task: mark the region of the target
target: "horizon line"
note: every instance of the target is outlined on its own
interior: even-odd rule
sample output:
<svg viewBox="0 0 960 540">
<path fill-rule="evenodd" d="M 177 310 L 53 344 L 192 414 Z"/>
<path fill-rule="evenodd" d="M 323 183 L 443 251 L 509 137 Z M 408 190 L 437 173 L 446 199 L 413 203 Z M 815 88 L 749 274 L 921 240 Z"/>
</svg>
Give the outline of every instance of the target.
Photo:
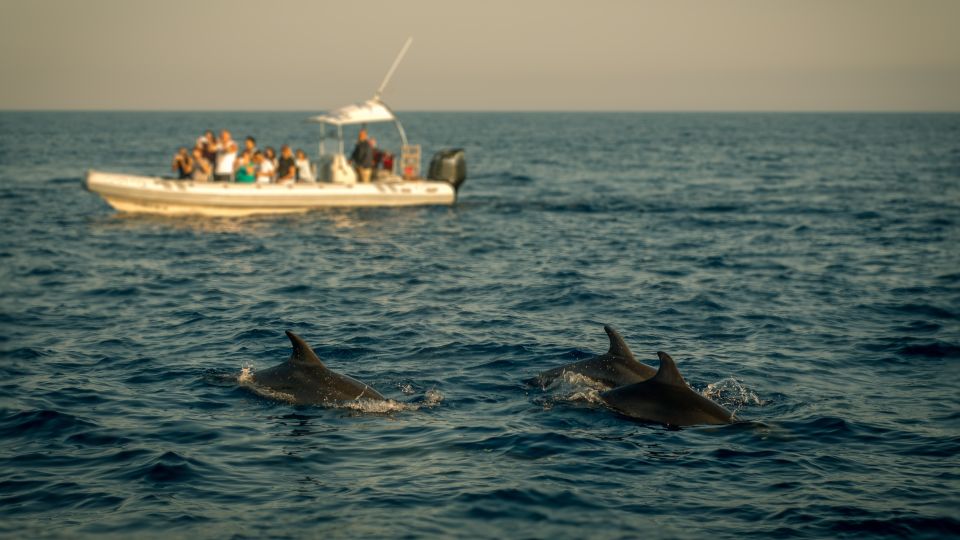
<svg viewBox="0 0 960 540">
<path fill-rule="evenodd" d="M 960 114 L 960 109 L 799 109 L 795 110 L 787 109 L 432 109 L 392 109 L 396 113 L 436 113 L 479 114 L 488 113 L 497 114 L 510 113 L 555 114 L 559 113 L 582 114 L 752 114 L 932 114 Z M 59 108 L 0 108 L 0 113 L 297 113 L 312 114 L 329 111 L 333 109 L 158 109 Z"/>
</svg>

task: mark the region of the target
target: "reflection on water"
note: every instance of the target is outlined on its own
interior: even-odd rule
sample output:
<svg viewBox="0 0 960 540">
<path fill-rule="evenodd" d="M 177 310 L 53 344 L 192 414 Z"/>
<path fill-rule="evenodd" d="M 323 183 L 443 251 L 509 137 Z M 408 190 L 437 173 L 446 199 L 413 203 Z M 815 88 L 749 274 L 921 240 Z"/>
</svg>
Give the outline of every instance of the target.
<svg viewBox="0 0 960 540">
<path fill-rule="evenodd" d="M 262 217 L 226 217 L 222 218 L 197 216 L 167 216 L 147 214 L 136 214 L 113 212 L 90 217 L 89 224 L 92 231 L 129 232 L 133 233 L 152 231 L 161 232 L 165 230 L 184 232 L 207 233 L 225 233 L 248 234 L 258 236 L 267 235 L 276 224 L 273 220 Z"/>
<path fill-rule="evenodd" d="M 227 233 L 266 237 L 286 234 L 290 227 L 301 229 L 312 226 L 338 237 L 362 238 L 425 226 L 428 219 L 444 213 L 435 209 L 429 209 L 400 207 L 368 209 L 342 208 L 319 209 L 299 214 L 265 215 L 236 217 L 170 216 L 113 212 L 101 213 L 89 218 L 89 225 L 93 231 L 128 231 L 135 232 L 154 231 L 161 232 L 165 230 L 198 233 Z"/>
</svg>

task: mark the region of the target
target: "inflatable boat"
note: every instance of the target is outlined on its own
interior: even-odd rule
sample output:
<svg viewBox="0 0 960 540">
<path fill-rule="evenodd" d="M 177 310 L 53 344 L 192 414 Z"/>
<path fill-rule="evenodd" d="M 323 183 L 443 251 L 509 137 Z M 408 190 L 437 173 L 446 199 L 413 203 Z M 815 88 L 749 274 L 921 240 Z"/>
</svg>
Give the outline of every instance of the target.
<svg viewBox="0 0 960 540">
<path fill-rule="evenodd" d="M 229 182 L 198 182 L 91 170 L 86 175 L 85 188 L 103 197 L 109 205 L 121 212 L 165 214 L 171 215 L 186 214 L 221 216 L 303 212 L 323 207 L 359 207 L 427 205 L 449 205 L 456 201 L 458 182 L 440 180 L 406 179 L 394 175 L 368 183 L 341 183 L 325 181 L 305 183 L 275 184 L 253 184 Z"/>
<path fill-rule="evenodd" d="M 465 157 L 462 149 L 442 150 L 433 155 L 426 178 L 420 174 L 420 146 L 409 144 L 403 127 L 393 112 L 379 97 L 410 43 L 409 39 L 373 98 L 363 103 L 348 105 L 308 119 L 321 127 L 318 161 L 313 164 L 318 181 L 283 184 L 269 183 L 205 182 L 91 170 L 87 172 L 84 183 L 86 189 L 101 196 L 112 207 L 123 212 L 177 215 L 186 214 L 221 216 L 303 212 L 318 208 L 429 205 L 450 205 L 456 201 L 458 189 L 466 179 Z M 399 160 L 387 170 L 377 170 L 372 182 L 358 182 L 358 174 L 345 157 L 343 127 L 351 125 L 365 126 L 379 122 L 393 122 L 398 133 L 401 145 Z M 335 134 L 336 144 L 328 151 L 326 140 Z"/>
</svg>

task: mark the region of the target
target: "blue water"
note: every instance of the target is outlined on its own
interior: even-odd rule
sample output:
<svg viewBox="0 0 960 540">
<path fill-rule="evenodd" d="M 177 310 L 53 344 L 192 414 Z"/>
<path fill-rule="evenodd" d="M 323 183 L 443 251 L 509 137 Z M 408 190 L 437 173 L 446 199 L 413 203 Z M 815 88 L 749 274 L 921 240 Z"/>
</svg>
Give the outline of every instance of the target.
<svg viewBox="0 0 960 540">
<path fill-rule="evenodd" d="M 7 537 L 189 536 L 194 538 L 403 537 L 536 538 L 960 537 L 960 115 L 704 114 L 406 114 L 406 129 L 428 155 L 449 144 L 466 148 L 470 176 L 455 207 L 328 210 L 297 216 L 230 219 L 120 216 L 79 184 L 86 168 L 162 174 L 174 150 L 209 127 L 256 134 L 262 146 L 289 143 L 315 153 L 315 128 L 292 113 L 1 113 L 0 132 L 0 535 Z M 656 366 L 655 350 L 670 352 L 690 385 L 738 413 L 737 425 L 673 429 L 631 421 L 601 407 L 589 386 L 524 387 L 523 380 L 547 368 L 606 351 L 605 322 L 619 328 L 639 359 Z M 237 382 L 242 370 L 270 367 L 288 356 L 287 328 L 303 336 L 332 367 L 372 385 L 402 405 L 389 412 L 294 406 L 257 395 Z"/>
</svg>

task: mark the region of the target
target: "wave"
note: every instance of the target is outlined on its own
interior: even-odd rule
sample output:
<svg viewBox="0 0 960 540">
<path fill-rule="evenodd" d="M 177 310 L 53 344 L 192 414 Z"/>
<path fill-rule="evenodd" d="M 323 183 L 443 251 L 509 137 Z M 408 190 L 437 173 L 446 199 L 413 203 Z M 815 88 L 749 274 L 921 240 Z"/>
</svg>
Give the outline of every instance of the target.
<svg viewBox="0 0 960 540">
<path fill-rule="evenodd" d="M 898 351 L 900 355 L 910 357 L 947 358 L 960 358 L 960 345 L 950 343 L 938 342 L 933 343 L 919 344 L 913 344 L 902 347 Z"/>
<path fill-rule="evenodd" d="M 960 520 L 950 517 L 938 517 L 903 516 L 899 517 L 864 517 L 857 519 L 844 519 L 828 520 L 827 528 L 835 534 L 862 536 L 876 535 L 878 537 L 919 538 L 936 538 L 960 536 Z"/>
<path fill-rule="evenodd" d="M 188 485 L 195 484 L 203 480 L 205 465 L 198 460 L 185 457 L 173 451 L 168 451 L 132 469 L 124 471 L 120 476 L 127 481 L 138 481 L 150 484 L 181 484 Z"/>
<path fill-rule="evenodd" d="M 58 177 L 47 180 L 47 183 L 55 185 L 81 185 L 83 179 L 78 177 Z"/>
<path fill-rule="evenodd" d="M 960 318 L 957 313 L 935 306 L 927 304 L 901 304 L 888 307 L 893 311 L 913 315 L 919 315 L 942 319 L 955 319 Z"/>
<path fill-rule="evenodd" d="M 30 410 L 11 414 L 0 418 L 0 438 L 22 437 L 37 438 L 58 437 L 73 431 L 98 427 L 95 423 L 74 415 L 54 410 Z"/>
</svg>

